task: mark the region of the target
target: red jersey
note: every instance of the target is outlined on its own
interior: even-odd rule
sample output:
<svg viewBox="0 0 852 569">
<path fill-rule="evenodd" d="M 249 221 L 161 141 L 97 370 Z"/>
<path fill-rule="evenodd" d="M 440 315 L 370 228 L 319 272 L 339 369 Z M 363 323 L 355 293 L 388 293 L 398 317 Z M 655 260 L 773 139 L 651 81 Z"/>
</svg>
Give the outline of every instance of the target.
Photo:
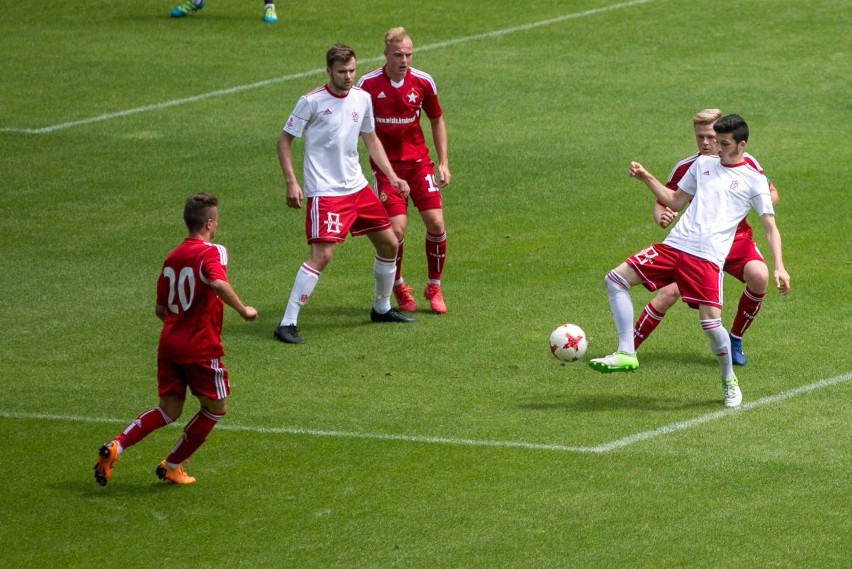
<svg viewBox="0 0 852 569">
<path fill-rule="evenodd" d="M 401 84 L 394 84 L 386 73 L 386 68 L 382 67 L 362 76 L 358 83 L 359 87 L 369 93 L 372 99 L 376 132 L 393 167 L 409 165 L 428 157 L 429 150 L 426 144 L 420 124 L 421 108 L 431 120 L 442 116 L 442 110 L 438 100 L 437 89 L 434 81 L 430 75 L 414 68 L 408 68 Z M 371 161 L 374 171 L 379 168 Z"/>
<path fill-rule="evenodd" d="M 678 190 L 678 183 L 700 155 L 698 152 L 676 163 L 665 185 L 674 192 Z M 748 238 L 750 241 L 753 237 L 753 230 L 744 217 L 736 229 L 735 239 Z M 755 158 L 748 153 L 744 153 L 743 157 L 744 161 L 762 174 L 763 170 Z"/>
<path fill-rule="evenodd" d="M 187 238 L 167 256 L 157 283 L 157 304 L 167 307 L 168 311 L 159 340 L 158 357 L 177 363 L 193 363 L 222 357 L 224 353 L 221 341 L 223 314 L 223 302 L 208 284 L 215 280 L 227 280 L 226 272 L 227 262 L 227 251 L 224 246 L 212 244 L 196 238 Z"/>
</svg>

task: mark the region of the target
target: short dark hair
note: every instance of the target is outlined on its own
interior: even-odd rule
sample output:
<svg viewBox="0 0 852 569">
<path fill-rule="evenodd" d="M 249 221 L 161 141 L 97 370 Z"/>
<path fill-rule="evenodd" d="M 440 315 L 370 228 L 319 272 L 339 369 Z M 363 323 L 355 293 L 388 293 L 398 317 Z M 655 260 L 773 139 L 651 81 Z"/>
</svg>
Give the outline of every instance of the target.
<svg viewBox="0 0 852 569">
<path fill-rule="evenodd" d="M 749 128 L 745 120 L 740 116 L 736 114 L 730 114 L 721 118 L 715 122 L 713 128 L 716 133 L 731 133 L 735 142 L 738 143 L 743 141 L 747 142 L 749 138 Z"/>
<path fill-rule="evenodd" d="M 218 206 L 218 201 L 216 197 L 207 193 L 199 193 L 190 196 L 185 200 L 184 215 L 184 220 L 187 227 L 190 232 L 197 232 L 204 228 L 204 225 L 211 216 L 210 209 Z"/>
<path fill-rule="evenodd" d="M 326 55 L 327 67 L 331 68 L 335 62 L 347 63 L 353 58 L 357 59 L 355 52 L 352 48 L 344 44 L 335 44 L 329 48 Z"/>
</svg>

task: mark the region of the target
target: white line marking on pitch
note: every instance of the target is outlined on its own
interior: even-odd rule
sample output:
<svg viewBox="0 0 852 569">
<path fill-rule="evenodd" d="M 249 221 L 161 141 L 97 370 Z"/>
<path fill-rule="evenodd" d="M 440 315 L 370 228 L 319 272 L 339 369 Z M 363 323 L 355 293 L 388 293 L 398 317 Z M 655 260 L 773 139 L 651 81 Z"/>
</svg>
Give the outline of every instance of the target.
<svg viewBox="0 0 852 569">
<path fill-rule="evenodd" d="M 229 95 L 315 75 L 325 72 L 325 67 L 303 72 L 210 92 L 198 95 L 96 116 L 40 128 L 18 128 L 8 127 L 0 128 L 0 132 L 32 134 L 47 134 L 68 128 L 120 118 L 146 112 L 159 110 L 220 96 Z M 468 42 L 497 37 L 559 23 L 570 20 L 647 3 L 654 0 L 634 0 L 627 2 L 565 15 L 524 25 L 445 41 L 418 47 L 418 52 L 433 50 Z M 360 63 L 373 63 L 385 60 L 383 56 L 359 60 Z"/>
<path fill-rule="evenodd" d="M 463 446 L 510 448 L 564 452 L 604 454 L 636 443 L 697 426 L 801 395 L 852 380 L 852 373 L 847 373 L 746 403 L 735 409 L 727 409 L 699 416 L 692 419 L 666 425 L 659 428 L 634 434 L 614 441 L 591 447 L 578 447 L 555 444 L 449 438 L 406 435 L 278 427 L 260 427 L 233 425 L 226 424 L 217 426 L 217 430 L 271 434 L 305 435 L 319 437 L 349 438 Z M 61 415 L 0 411 L 0 418 L 34 420 L 61 421 L 83 423 L 127 424 L 128 420 Z"/>
</svg>

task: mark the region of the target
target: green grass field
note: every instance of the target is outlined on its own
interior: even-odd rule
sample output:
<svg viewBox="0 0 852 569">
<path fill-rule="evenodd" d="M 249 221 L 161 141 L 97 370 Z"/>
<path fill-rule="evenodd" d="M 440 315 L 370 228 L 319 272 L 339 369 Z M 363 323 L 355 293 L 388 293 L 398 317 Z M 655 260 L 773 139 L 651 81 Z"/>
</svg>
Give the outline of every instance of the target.
<svg viewBox="0 0 852 569">
<path fill-rule="evenodd" d="M 279 2 L 279 25 L 264 25 L 257 3 L 213 0 L 194 17 L 172 21 L 168 3 L 80 0 L 72 5 L 3 2 L 0 6 L 0 291 L 0 454 L 0 567 L 577 568 L 649 567 L 847 568 L 852 558 L 852 410 L 852 293 L 850 98 L 852 1 L 584 1 Z M 305 346 L 285 346 L 271 339 L 299 265 L 306 257 L 302 212 L 287 209 L 274 141 L 299 96 L 325 81 L 324 52 L 340 40 L 357 49 L 361 74 L 379 65 L 385 29 L 406 25 L 415 43 L 414 64 L 436 77 L 448 127 L 453 184 L 444 193 L 449 248 L 443 288 L 450 312 L 441 317 L 422 311 L 410 327 L 370 324 L 372 249 L 364 238 L 342 245 L 299 319 Z M 744 344 L 750 363 L 738 371 L 745 400 L 740 411 L 724 412 L 717 368 L 692 310 L 677 306 L 640 352 L 640 370 L 624 376 L 597 375 L 585 363 L 559 364 L 547 351 L 549 331 L 566 320 L 583 326 L 590 340 L 588 358 L 612 352 L 616 337 L 601 279 L 626 256 L 665 236 L 651 221 L 652 196 L 625 173 L 634 158 L 661 177 L 694 148 L 689 117 L 708 105 L 744 115 L 753 130 L 748 150 L 759 159 L 782 196 L 776 212 L 793 291 L 785 298 L 771 291 Z M 98 447 L 156 402 L 154 284 L 164 256 L 183 238 L 182 201 L 197 190 L 221 198 L 219 241 L 230 250 L 230 280 L 243 299 L 260 311 L 259 321 L 248 325 L 227 311 L 223 336 L 233 389 L 229 413 L 187 467 L 199 482 L 190 488 L 161 484 L 152 473 L 179 435 L 179 428 L 163 428 L 124 454 L 108 487 L 96 486 L 91 471 Z M 413 215 L 406 242 L 405 278 L 419 293 L 425 281 L 422 223 Z M 742 285 L 728 277 L 725 322 L 729 325 Z M 639 287 L 632 292 L 637 312 L 651 296 Z"/>
</svg>

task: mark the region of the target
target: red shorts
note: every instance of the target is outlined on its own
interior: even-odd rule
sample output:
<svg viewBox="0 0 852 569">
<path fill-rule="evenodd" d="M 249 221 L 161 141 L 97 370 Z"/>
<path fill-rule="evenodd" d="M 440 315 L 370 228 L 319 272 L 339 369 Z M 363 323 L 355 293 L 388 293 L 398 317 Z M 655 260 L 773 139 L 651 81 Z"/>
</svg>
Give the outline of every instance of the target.
<svg viewBox="0 0 852 569">
<path fill-rule="evenodd" d="M 699 305 L 709 305 L 722 309 L 722 271 L 715 263 L 680 251 L 662 243 L 657 243 L 627 258 L 625 262 L 635 270 L 648 290 L 654 291 L 673 282 L 677 283 L 683 302 L 696 309 Z"/>
<path fill-rule="evenodd" d="M 740 281 L 745 283 L 744 276 L 744 271 L 746 264 L 752 261 L 759 261 L 765 264 L 764 259 L 750 235 L 738 233 L 735 237 L 732 247 L 725 261 L 724 267 L 724 271 L 731 275 Z"/>
<path fill-rule="evenodd" d="M 419 211 L 424 211 L 443 208 L 440 190 L 434 175 L 434 164 L 430 161 L 425 161 L 410 168 L 395 168 L 395 172 L 409 184 L 410 190 L 410 198 Z M 408 199 L 402 196 L 398 190 L 390 184 L 390 180 L 381 172 L 373 171 L 376 188 L 380 199 L 389 216 L 394 217 L 401 215 L 406 215 L 408 207 Z"/>
<path fill-rule="evenodd" d="M 341 243 L 345 241 L 347 233 L 357 236 L 384 230 L 391 227 L 388 216 L 377 197 L 369 186 L 365 186 L 362 190 L 345 196 L 321 196 L 308 199 L 306 215 L 305 228 L 308 243 L 321 242 L 334 242 Z"/>
<path fill-rule="evenodd" d="M 206 397 L 212 400 L 218 400 L 226 398 L 230 393 L 230 388 L 227 371 L 223 363 L 217 358 L 204 362 L 182 364 L 159 358 L 157 375 L 158 393 L 159 397 L 175 396 L 184 401 L 187 386 L 193 395 Z"/>
</svg>

